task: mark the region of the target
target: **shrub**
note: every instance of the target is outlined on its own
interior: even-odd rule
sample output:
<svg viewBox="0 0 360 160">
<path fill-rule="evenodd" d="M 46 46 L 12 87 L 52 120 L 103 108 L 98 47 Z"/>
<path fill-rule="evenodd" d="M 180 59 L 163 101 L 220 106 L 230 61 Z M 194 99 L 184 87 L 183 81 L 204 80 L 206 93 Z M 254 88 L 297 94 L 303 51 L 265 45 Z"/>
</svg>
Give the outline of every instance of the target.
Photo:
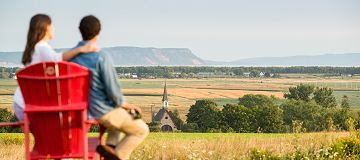
<svg viewBox="0 0 360 160">
<path fill-rule="evenodd" d="M 260 159 L 276 160 L 280 160 L 282 159 L 280 154 L 276 155 L 271 151 L 265 151 L 261 149 L 258 149 L 254 148 L 250 150 L 251 153 L 250 158 L 253 159 L 259 160 Z"/>
<path fill-rule="evenodd" d="M 358 139 L 354 137 L 339 137 L 341 138 L 337 138 L 335 142 L 330 147 L 330 148 L 329 152 L 333 154 L 337 153 L 343 156 L 359 155 L 360 153 L 360 144 L 359 139 Z"/>
<path fill-rule="evenodd" d="M 12 135 L 8 135 L 4 137 L 1 137 L 2 143 L 6 145 L 17 144 L 15 145 L 20 145 L 24 144 L 25 140 L 25 138 L 18 135 L 14 136 Z"/>
</svg>

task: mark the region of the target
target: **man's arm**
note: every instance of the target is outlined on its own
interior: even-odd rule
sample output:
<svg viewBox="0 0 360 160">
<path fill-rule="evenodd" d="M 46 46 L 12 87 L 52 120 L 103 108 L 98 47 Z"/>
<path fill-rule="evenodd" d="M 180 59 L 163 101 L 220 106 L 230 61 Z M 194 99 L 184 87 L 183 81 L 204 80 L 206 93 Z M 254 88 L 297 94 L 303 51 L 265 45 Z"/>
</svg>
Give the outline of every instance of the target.
<svg viewBox="0 0 360 160">
<path fill-rule="evenodd" d="M 125 101 L 125 97 L 123 95 L 120 84 L 118 80 L 117 75 L 115 70 L 113 61 L 110 56 L 110 55 L 106 53 L 105 55 L 100 57 L 99 62 L 100 72 L 99 74 L 101 75 L 104 85 L 106 94 L 109 99 L 113 101 L 115 107 L 119 107 L 123 105 Z"/>
<path fill-rule="evenodd" d="M 114 102 L 115 107 L 122 107 L 126 109 L 134 109 L 138 111 L 141 115 L 141 110 L 139 107 L 129 103 L 125 102 L 125 98 L 122 93 L 121 86 L 118 80 L 117 74 L 115 70 L 113 61 L 108 53 L 103 58 L 100 63 L 100 73 L 103 77 L 105 90 L 108 97 L 110 99 Z"/>
</svg>

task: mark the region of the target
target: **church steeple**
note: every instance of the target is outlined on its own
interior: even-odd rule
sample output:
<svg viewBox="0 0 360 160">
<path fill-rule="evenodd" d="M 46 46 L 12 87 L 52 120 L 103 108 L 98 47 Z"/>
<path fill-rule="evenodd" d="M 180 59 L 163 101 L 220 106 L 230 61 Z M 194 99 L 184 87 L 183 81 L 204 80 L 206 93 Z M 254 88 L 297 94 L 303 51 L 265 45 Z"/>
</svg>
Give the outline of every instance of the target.
<svg viewBox="0 0 360 160">
<path fill-rule="evenodd" d="M 168 99 L 166 85 L 166 79 L 165 82 L 164 91 L 162 101 L 163 106 L 162 104 L 163 109 L 166 109 L 167 111 L 168 107 Z"/>
</svg>

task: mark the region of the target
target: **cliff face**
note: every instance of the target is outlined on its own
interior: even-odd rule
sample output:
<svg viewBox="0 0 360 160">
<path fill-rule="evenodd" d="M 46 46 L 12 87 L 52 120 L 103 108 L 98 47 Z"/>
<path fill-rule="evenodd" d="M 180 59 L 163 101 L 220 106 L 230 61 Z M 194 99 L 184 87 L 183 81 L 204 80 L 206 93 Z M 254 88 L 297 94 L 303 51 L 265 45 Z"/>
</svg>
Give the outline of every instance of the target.
<svg viewBox="0 0 360 160">
<path fill-rule="evenodd" d="M 174 48 L 164 49 L 150 48 L 128 47 L 112 47 L 108 48 L 101 48 L 111 54 L 116 65 L 202 65 L 207 64 L 203 60 L 193 54 L 190 49 L 178 49 Z"/>
<path fill-rule="evenodd" d="M 110 47 L 101 49 L 110 53 L 115 65 L 202 65 L 206 64 L 204 61 L 192 53 L 190 49 L 182 48 L 167 48 L 163 49 L 153 48 L 128 47 L 127 47 Z M 0 62 L 8 64 L 10 63 L 17 64 L 21 64 L 22 52 L 0 52 Z M 57 51 L 65 51 L 70 49 L 54 49 Z"/>
</svg>

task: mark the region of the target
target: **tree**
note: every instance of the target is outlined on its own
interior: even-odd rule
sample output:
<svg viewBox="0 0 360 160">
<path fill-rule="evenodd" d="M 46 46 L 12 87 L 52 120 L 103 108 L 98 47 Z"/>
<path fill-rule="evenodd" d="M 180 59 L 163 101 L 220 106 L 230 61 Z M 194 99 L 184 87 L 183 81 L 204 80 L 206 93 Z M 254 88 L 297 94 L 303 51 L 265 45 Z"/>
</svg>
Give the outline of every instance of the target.
<svg viewBox="0 0 360 160">
<path fill-rule="evenodd" d="M 265 95 L 261 94 L 253 95 L 255 94 L 246 94 L 241 98 L 237 99 L 239 100 L 238 104 L 247 107 L 257 106 L 261 109 L 266 106 L 275 106 L 279 99 L 272 95 L 269 97 Z"/>
<path fill-rule="evenodd" d="M 187 75 L 191 78 L 193 78 L 195 74 L 194 73 L 190 73 Z"/>
<path fill-rule="evenodd" d="M 222 124 L 220 126 L 223 132 L 227 132 L 231 130 L 232 130 L 238 133 L 247 133 L 256 132 L 257 128 L 256 124 L 257 120 L 256 114 L 257 106 L 251 107 L 246 107 L 241 105 L 235 104 L 236 105 L 230 104 L 226 104 L 222 110 L 221 113 L 222 116 L 221 119 Z"/>
<path fill-rule="evenodd" d="M 17 115 L 15 115 L 10 111 L 6 108 L 0 108 L 0 122 L 15 122 L 19 121 L 16 116 Z M 19 128 L 14 128 L 14 129 L 10 127 L 0 127 L 0 133 L 22 133 L 22 130 Z"/>
<path fill-rule="evenodd" d="M 170 79 L 174 77 L 174 74 L 170 72 L 167 72 L 164 76 L 165 78 L 169 78 Z"/>
<path fill-rule="evenodd" d="M 139 72 L 137 72 L 137 78 L 140 79 L 141 79 L 141 73 Z"/>
<path fill-rule="evenodd" d="M 181 78 L 187 78 L 188 74 L 184 73 L 182 73 L 178 76 Z"/>
<path fill-rule="evenodd" d="M 272 133 L 280 131 L 281 127 L 283 123 L 282 116 L 282 110 L 280 110 L 278 106 L 266 106 L 264 107 L 258 111 L 259 113 L 258 112 L 257 124 L 263 133 Z"/>
<path fill-rule="evenodd" d="M 252 114 L 256 116 L 255 117 L 256 121 L 253 121 L 252 130 L 253 132 L 254 126 L 256 131 L 260 126 L 261 131 L 263 132 L 270 133 L 274 132 L 279 131 L 283 122 L 281 117 L 282 113 L 282 112 L 277 104 L 277 103 L 279 99 L 277 98 L 273 95 L 270 97 L 260 94 L 255 95 L 253 94 L 247 94 L 240 98 L 239 99 L 239 105 L 243 105 L 245 107 L 249 109 L 251 109 Z"/>
<path fill-rule="evenodd" d="M 313 100 L 307 102 L 300 99 L 298 100 L 293 99 L 289 99 L 284 102 L 280 105 L 280 109 L 284 110 L 283 111 L 282 117 L 285 125 L 292 125 L 292 121 L 298 121 L 303 122 L 303 128 L 307 128 L 308 131 L 314 131 L 316 127 L 316 121 L 321 115 L 322 109 L 323 108 L 319 105 Z"/>
<path fill-rule="evenodd" d="M 234 70 L 234 74 L 239 75 L 243 75 L 243 69 L 242 68 L 238 68 Z"/>
<path fill-rule="evenodd" d="M 195 104 L 191 106 L 187 115 L 187 123 L 196 123 L 198 126 L 201 132 L 205 132 L 210 128 L 218 129 L 219 127 L 219 109 L 217 108 L 217 104 L 211 100 L 197 100 Z"/>
<path fill-rule="evenodd" d="M 199 128 L 197 124 L 198 123 L 186 123 L 188 124 L 184 124 L 182 127 L 182 131 L 184 132 L 191 133 L 195 133 L 199 132 Z"/>
<path fill-rule="evenodd" d="M 184 122 L 181 118 L 180 120 L 180 116 L 178 110 L 178 109 L 173 110 L 175 111 L 169 111 L 169 113 L 172 119 L 177 127 L 177 129 L 181 130 L 182 125 L 183 127 Z"/>
<path fill-rule="evenodd" d="M 258 77 L 260 73 L 261 72 L 257 70 L 253 70 L 250 72 L 250 76 L 253 77 Z"/>
<path fill-rule="evenodd" d="M 10 122 L 10 120 L 13 116 L 12 112 L 10 111 L 6 108 L 0 108 L 0 122 Z M 0 127 L 0 133 L 8 133 L 8 130 L 12 127 Z"/>
<path fill-rule="evenodd" d="M 346 120 L 350 119 L 350 118 L 356 121 L 354 122 L 357 122 L 359 118 L 357 113 L 354 111 L 349 110 L 348 108 L 341 107 L 337 107 L 335 108 L 331 108 L 333 111 L 333 120 L 335 125 L 337 125 L 340 130 L 348 130 L 349 128 L 347 127 L 350 127 L 346 125 Z"/>
<path fill-rule="evenodd" d="M 270 77 L 271 76 L 270 72 L 266 72 L 265 75 L 265 77 Z"/>
<path fill-rule="evenodd" d="M 298 84 L 297 87 L 289 87 L 289 92 L 291 93 L 286 93 L 284 94 L 284 98 L 289 99 L 293 99 L 298 100 L 300 99 L 307 102 L 310 101 L 310 97 L 309 97 L 311 93 L 313 93 L 315 86 L 316 85 L 303 84 L 302 82 L 299 86 Z"/>
<path fill-rule="evenodd" d="M 158 126 L 161 125 L 161 122 L 157 121 L 155 121 L 153 122 L 145 123 L 148 125 L 150 132 L 160 132 L 161 130 L 162 129 Z"/>
<path fill-rule="evenodd" d="M 314 95 L 313 99 L 314 99 L 316 103 L 326 108 L 331 108 L 336 106 L 336 100 L 334 96 L 332 95 L 333 93 L 333 89 L 328 87 L 324 87 L 322 88 L 316 87 L 315 92 L 314 90 Z"/>
<path fill-rule="evenodd" d="M 341 106 L 342 108 L 346 108 L 346 109 L 350 110 L 350 103 L 349 103 L 347 95 L 344 95 L 342 99 Z"/>
</svg>

